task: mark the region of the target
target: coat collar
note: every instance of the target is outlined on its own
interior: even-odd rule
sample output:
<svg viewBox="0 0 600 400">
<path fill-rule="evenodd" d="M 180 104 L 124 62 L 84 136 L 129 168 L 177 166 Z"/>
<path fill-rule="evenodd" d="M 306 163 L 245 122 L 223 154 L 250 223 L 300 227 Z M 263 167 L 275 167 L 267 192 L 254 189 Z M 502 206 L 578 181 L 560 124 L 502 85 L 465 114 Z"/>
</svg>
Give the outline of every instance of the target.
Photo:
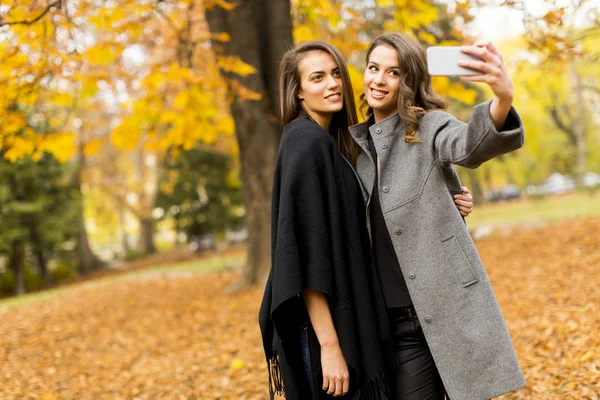
<svg viewBox="0 0 600 400">
<path fill-rule="evenodd" d="M 397 113 L 392 116 L 385 119 L 376 124 L 374 121 L 374 116 L 372 115 L 364 122 L 354 125 L 349 128 L 350 133 L 355 140 L 360 144 L 367 141 L 369 133 L 370 133 L 374 140 L 376 139 L 399 134 L 404 128 L 404 124 Z"/>
</svg>

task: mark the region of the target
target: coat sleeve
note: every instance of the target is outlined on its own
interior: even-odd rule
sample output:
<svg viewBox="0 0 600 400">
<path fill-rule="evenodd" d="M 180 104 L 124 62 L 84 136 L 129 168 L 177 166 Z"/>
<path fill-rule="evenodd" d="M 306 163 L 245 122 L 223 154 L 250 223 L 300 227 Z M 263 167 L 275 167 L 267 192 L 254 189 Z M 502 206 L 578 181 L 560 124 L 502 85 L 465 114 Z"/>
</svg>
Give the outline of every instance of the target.
<svg viewBox="0 0 600 400">
<path fill-rule="evenodd" d="M 434 111 L 427 114 L 422 121 L 422 128 L 427 132 L 435 132 L 434 146 L 440 163 L 450 163 L 469 168 L 475 168 L 493 158 L 520 148 L 524 142 L 524 131 L 523 124 L 516 110 L 512 106 L 503 128 L 499 132 L 495 127 L 489 111 L 491 101 L 487 101 L 475 107 L 467 124 L 457 120 L 449 114 L 441 111 Z"/>
</svg>

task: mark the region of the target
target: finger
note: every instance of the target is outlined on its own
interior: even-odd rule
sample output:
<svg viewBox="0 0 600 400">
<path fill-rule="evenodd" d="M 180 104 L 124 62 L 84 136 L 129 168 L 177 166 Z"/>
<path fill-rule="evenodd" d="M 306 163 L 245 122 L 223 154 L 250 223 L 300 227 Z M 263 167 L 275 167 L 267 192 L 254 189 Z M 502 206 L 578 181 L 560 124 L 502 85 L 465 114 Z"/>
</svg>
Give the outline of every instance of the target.
<svg viewBox="0 0 600 400">
<path fill-rule="evenodd" d="M 323 384 L 322 388 L 324 391 L 328 391 L 330 384 L 329 379 L 325 377 L 323 377 Z"/>
<path fill-rule="evenodd" d="M 343 384 L 342 379 L 338 379 L 340 380 L 336 380 L 336 388 L 334 396 L 341 396 L 342 394 Z"/>
<path fill-rule="evenodd" d="M 479 71 L 488 74 L 492 74 L 496 72 L 500 69 L 494 66 L 487 62 L 482 61 L 470 60 L 460 60 L 457 64 L 462 67 L 470 69 L 475 71 Z"/>
<path fill-rule="evenodd" d="M 466 207 L 470 207 L 472 206 L 472 202 L 471 201 L 459 200 L 455 200 L 455 204 L 459 206 Z"/>
<path fill-rule="evenodd" d="M 461 76 L 461 79 L 468 82 L 487 83 L 488 85 L 492 83 L 492 78 L 491 78 L 487 75 L 475 75 L 471 76 Z"/>
<path fill-rule="evenodd" d="M 461 210 L 459 212 L 461 216 L 466 217 L 470 216 L 468 215 L 470 214 L 465 212 Z"/>
<path fill-rule="evenodd" d="M 482 44 L 487 48 L 489 52 L 495 55 L 500 56 L 500 54 L 498 50 L 495 46 L 491 41 L 481 41 Z"/>
<path fill-rule="evenodd" d="M 336 387 L 335 381 L 331 380 L 329 383 L 329 387 L 327 391 L 327 392 L 329 395 L 333 395 L 335 393 Z"/>
<path fill-rule="evenodd" d="M 347 378 L 345 378 L 342 383 L 342 394 L 344 395 L 348 393 L 349 389 L 349 377 Z"/>
<path fill-rule="evenodd" d="M 482 47 L 487 47 L 487 46 L 492 43 L 488 40 L 480 39 L 482 40 L 477 40 L 473 45 L 473 46 Z"/>
<path fill-rule="evenodd" d="M 472 210 L 472 208 L 473 208 L 471 203 L 464 205 L 457 205 L 457 207 L 459 210 L 468 211 Z"/>
<path fill-rule="evenodd" d="M 472 207 L 464 206 L 459 206 L 458 208 L 461 213 L 471 213 L 472 211 Z"/>
<path fill-rule="evenodd" d="M 486 62 L 497 66 L 501 65 L 501 60 L 499 56 L 489 51 L 487 47 L 469 46 L 464 46 L 460 48 L 463 53 L 472 55 L 481 59 Z"/>
<path fill-rule="evenodd" d="M 462 186 L 462 189 L 464 194 L 468 194 L 470 193 L 469 189 L 465 186 Z"/>
<path fill-rule="evenodd" d="M 454 194 L 454 199 L 457 200 L 469 201 L 472 200 L 472 196 L 469 194 L 456 194 L 455 196 Z"/>
</svg>

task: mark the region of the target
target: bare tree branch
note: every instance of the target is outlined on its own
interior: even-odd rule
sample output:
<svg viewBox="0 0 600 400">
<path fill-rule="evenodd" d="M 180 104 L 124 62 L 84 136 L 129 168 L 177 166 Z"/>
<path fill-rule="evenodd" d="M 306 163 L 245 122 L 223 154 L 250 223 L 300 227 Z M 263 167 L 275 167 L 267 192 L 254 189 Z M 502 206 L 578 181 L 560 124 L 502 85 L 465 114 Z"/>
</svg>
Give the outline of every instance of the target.
<svg viewBox="0 0 600 400">
<path fill-rule="evenodd" d="M 587 90 L 593 91 L 594 92 L 598 94 L 600 94 L 600 87 L 592 86 L 586 85 L 588 86 L 582 86 L 582 89 Z"/>
<path fill-rule="evenodd" d="M 572 144 L 576 145 L 577 142 L 576 137 L 574 130 L 570 127 L 568 123 L 566 123 L 560 115 L 557 106 L 554 105 L 547 108 L 547 110 L 551 116 L 555 123 L 557 127 L 567 135 L 569 139 Z"/>
<path fill-rule="evenodd" d="M 17 25 L 31 25 L 43 18 L 51 9 L 55 7 L 59 9 L 62 7 L 62 0 L 57 0 L 49 4 L 46 8 L 40 15 L 35 18 L 31 20 L 11 21 L 11 22 L 0 19 L 0 27 L 4 26 Z"/>
</svg>

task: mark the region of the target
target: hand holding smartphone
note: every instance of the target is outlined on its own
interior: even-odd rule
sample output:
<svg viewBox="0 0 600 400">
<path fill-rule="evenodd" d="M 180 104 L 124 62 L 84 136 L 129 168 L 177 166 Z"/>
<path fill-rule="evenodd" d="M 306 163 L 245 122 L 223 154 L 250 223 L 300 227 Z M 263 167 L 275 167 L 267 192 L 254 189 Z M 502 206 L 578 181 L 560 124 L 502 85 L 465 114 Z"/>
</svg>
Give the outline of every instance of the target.
<svg viewBox="0 0 600 400">
<path fill-rule="evenodd" d="M 461 61 L 475 60 L 473 61 L 483 61 L 483 59 L 469 54 L 463 53 L 460 46 L 435 46 L 427 48 L 427 55 L 428 71 L 431 76 L 464 76 L 483 75 L 484 72 L 459 66 L 458 63 Z"/>
</svg>

